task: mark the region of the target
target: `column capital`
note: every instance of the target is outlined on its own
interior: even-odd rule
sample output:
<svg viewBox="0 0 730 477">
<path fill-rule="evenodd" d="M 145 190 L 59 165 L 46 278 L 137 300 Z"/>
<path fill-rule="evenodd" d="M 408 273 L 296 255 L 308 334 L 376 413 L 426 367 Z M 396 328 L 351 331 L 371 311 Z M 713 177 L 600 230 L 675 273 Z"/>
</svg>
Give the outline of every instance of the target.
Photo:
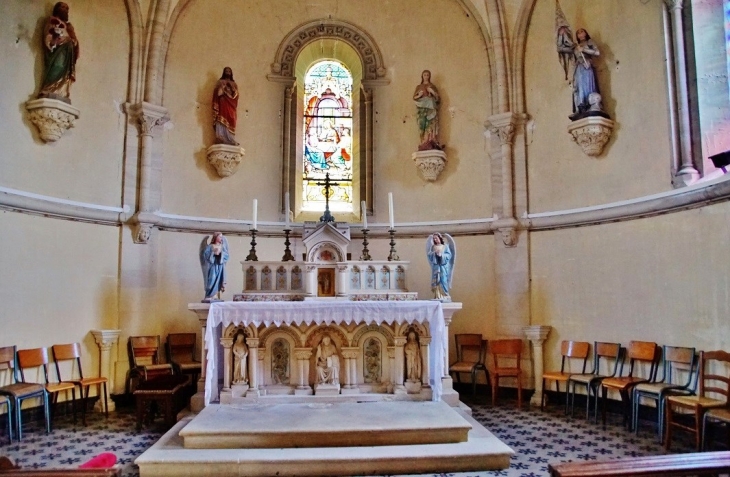
<svg viewBox="0 0 730 477">
<path fill-rule="evenodd" d="M 221 338 L 220 341 L 221 345 L 225 348 L 229 349 L 232 347 L 233 343 L 233 338 Z"/>
<path fill-rule="evenodd" d="M 358 356 L 359 352 L 359 348 L 344 348 L 344 346 L 341 350 L 342 354 L 345 359 L 356 359 Z"/>
<path fill-rule="evenodd" d="M 258 350 L 259 343 L 260 339 L 258 338 L 254 338 L 246 337 L 246 342 L 251 350 L 255 349 Z"/>
<path fill-rule="evenodd" d="M 523 327 L 523 331 L 528 340 L 534 343 L 537 342 L 541 344 L 548 336 L 552 328 L 551 326 L 543 325 L 532 325 Z"/>
<path fill-rule="evenodd" d="M 396 347 L 403 347 L 406 343 L 407 342 L 407 338 L 405 337 L 395 337 L 394 339 L 394 343 Z"/>
<path fill-rule="evenodd" d="M 153 131 L 155 127 L 165 125 L 170 119 L 167 108 L 149 103 L 144 102 L 133 104 L 128 106 L 128 112 L 136 121 L 139 131 L 140 136 L 153 136 Z"/>
<path fill-rule="evenodd" d="M 295 348 L 293 352 L 294 356 L 297 360 L 308 360 L 311 356 L 313 351 L 309 348 Z"/>
<path fill-rule="evenodd" d="M 513 144 L 515 131 L 520 119 L 518 115 L 512 112 L 508 112 L 490 116 L 484 124 L 485 128 L 498 137 L 502 145 L 509 144 Z"/>
<path fill-rule="evenodd" d="M 121 330 L 113 330 L 91 330 L 91 332 L 94 337 L 96 343 L 100 349 L 110 349 L 113 344 L 117 341 Z"/>
</svg>

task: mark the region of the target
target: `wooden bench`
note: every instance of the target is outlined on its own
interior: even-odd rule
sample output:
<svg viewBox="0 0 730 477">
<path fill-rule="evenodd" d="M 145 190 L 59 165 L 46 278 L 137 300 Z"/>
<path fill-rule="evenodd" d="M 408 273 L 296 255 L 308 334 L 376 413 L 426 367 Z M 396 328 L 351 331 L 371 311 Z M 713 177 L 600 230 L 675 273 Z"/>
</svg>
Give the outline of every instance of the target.
<svg viewBox="0 0 730 477">
<path fill-rule="evenodd" d="M 152 402 L 158 402 L 162 407 L 166 426 L 171 427 L 175 424 L 176 415 L 184 406 L 184 389 L 190 382 L 190 377 L 185 375 L 170 375 L 157 377 L 143 382 L 138 385 L 134 393 L 136 403 L 137 423 L 137 430 L 141 429 L 144 418 L 145 407 Z"/>
<path fill-rule="evenodd" d="M 591 461 L 554 464 L 549 464 L 548 469 L 552 477 L 586 477 L 609 476 L 632 476 L 653 477 L 701 475 L 713 475 L 730 472 L 730 451 L 716 452 L 677 454 L 620 459 L 609 461 L 595 462 Z"/>
</svg>

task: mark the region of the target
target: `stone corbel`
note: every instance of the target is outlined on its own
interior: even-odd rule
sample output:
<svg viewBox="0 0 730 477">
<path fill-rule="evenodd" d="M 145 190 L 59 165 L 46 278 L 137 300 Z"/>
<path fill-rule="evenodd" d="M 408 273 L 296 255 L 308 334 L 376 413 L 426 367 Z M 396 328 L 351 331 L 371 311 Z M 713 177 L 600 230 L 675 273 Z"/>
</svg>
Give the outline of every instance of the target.
<svg viewBox="0 0 730 477">
<path fill-rule="evenodd" d="M 501 234 L 503 244 L 508 247 L 513 247 L 517 245 L 518 241 L 518 226 L 519 224 L 516 219 L 510 218 L 506 218 L 504 219 L 498 219 L 493 223 L 494 229 L 492 229 Z"/>
<path fill-rule="evenodd" d="M 54 142 L 61 138 L 64 132 L 74 126 L 74 122 L 80 116 L 80 111 L 68 103 L 55 99 L 45 98 L 41 98 L 26 102 L 26 108 L 29 114 L 28 118 L 38 129 L 41 139 L 45 142 Z"/>
<path fill-rule="evenodd" d="M 220 177 L 229 177 L 235 173 L 245 154 L 245 151 L 242 147 L 222 144 L 216 144 L 207 149 L 206 154 L 209 162 L 216 170 Z"/>
<path fill-rule="evenodd" d="M 447 158 L 445 152 L 441 150 L 425 150 L 412 153 L 412 158 L 421 174 L 425 180 L 431 182 L 436 181 L 440 174 L 444 169 L 447 162 Z"/>
<path fill-rule="evenodd" d="M 136 244 L 148 244 L 152 234 L 152 231 L 157 222 L 157 217 L 153 214 L 141 212 L 135 215 L 132 221 L 133 242 Z"/>
<path fill-rule="evenodd" d="M 145 102 L 129 105 L 128 112 L 135 121 L 139 131 L 140 136 L 152 136 L 156 127 L 162 126 L 170 120 L 169 114 L 166 108 Z"/>
<path fill-rule="evenodd" d="M 573 139 L 582 149 L 585 154 L 592 157 L 599 156 L 610 139 L 615 125 L 615 121 L 599 116 L 591 116 L 572 122 L 568 127 L 568 131 L 571 135 Z"/>
</svg>

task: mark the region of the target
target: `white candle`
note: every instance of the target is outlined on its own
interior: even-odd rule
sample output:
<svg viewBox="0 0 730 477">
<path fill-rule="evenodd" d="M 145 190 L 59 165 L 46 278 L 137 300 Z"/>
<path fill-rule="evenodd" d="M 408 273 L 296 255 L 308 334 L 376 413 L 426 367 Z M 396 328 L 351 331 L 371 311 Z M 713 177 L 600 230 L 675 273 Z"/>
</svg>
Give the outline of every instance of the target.
<svg viewBox="0 0 730 477">
<path fill-rule="evenodd" d="M 367 219 L 367 215 L 366 202 L 362 200 L 361 205 L 361 211 L 362 217 L 363 229 L 367 229 L 368 228 Z"/>
<path fill-rule="evenodd" d="M 252 226 L 253 230 L 257 230 L 257 199 L 253 199 L 253 215 Z"/>
<path fill-rule="evenodd" d="M 289 229 L 290 219 L 290 197 L 289 192 L 285 192 L 285 229 Z"/>
<path fill-rule="evenodd" d="M 390 229 L 394 231 L 394 218 L 393 203 L 393 199 L 392 192 L 389 192 L 388 195 L 389 215 Z"/>
</svg>

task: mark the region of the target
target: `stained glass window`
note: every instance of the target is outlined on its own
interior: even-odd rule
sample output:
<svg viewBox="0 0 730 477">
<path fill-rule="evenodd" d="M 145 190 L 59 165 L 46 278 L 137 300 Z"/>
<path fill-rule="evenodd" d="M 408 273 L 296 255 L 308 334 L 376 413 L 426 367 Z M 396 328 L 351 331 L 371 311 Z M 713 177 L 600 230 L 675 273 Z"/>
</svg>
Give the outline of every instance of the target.
<svg viewBox="0 0 730 477">
<path fill-rule="evenodd" d="M 326 60 L 314 64 L 307 72 L 304 79 L 303 152 L 303 187 L 302 210 L 319 212 L 325 210 L 325 188 L 323 184 L 327 172 L 334 186 L 330 189 L 329 206 L 332 211 L 353 212 L 352 189 L 353 163 L 352 146 L 353 116 L 352 111 L 352 75 L 344 65 L 336 61 Z"/>
</svg>

